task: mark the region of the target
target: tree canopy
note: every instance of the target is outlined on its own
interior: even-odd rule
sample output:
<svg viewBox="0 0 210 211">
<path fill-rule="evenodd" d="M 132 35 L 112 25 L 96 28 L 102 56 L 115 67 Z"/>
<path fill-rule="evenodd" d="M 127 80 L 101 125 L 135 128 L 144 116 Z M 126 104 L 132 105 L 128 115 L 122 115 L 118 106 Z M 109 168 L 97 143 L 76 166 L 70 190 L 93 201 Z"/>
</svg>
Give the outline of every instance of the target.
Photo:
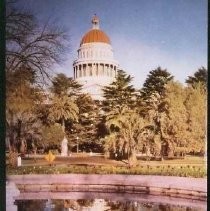
<svg viewBox="0 0 210 211">
<path fill-rule="evenodd" d="M 62 61 L 67 48 L 69 46 L 67 38 L 67 33 L 59 27 L 52 25 L 49 20 L 44 24 L 40 23 L 32 13 L 30 12 L 18 9 L 15 9 L 14 4 L 16 3 L 7 3 L 6 16 L 6 71 L 14 71 L 24 65 L 25 67 L 30 68 L 34 71 L 37 81 L 45 82 L 45 79 L 50 77 L 50 69 L 53 64 L 59 63 Z"/>
<path fill-rule="evenodd" d="M 136 91 L 132 84 L 131 86 L 132 78 L 132 77 L 122 70 L 119 70 L 117 75 L 115 79 L 109 86 L 105 86 L 103 90 L 104 94 L 104 99 L 105 97 L 104 103 L 103 101 L 106 110 L 109 110 L 113 108 L 118 105 L 126 105 L 132 107 L 135 102 L 136 96 Z"/>
<path fill-rule="evenodd" d="M 165 87 L 165 83 L 166 85 L 169 81 L 173 80 L 173 76 L 165 69 L 161 69 L 161 67 L 159 67 L 155 69 L 151 71 L 150 71 L 143 85 L 143 87 L 141 90 L 142 97 L 145 99 L 145 98 L 150 97 L 153 93 L 157 93 L 160 95 L 162 95 L 164 93 Z"/>
<path fill-rule="evenodd" d="M 80 93 L 82 85 L 81 85 L 77 82 L 71 78 L 68 78 L 65 74 L 61 73 L 58 73 L 52 80 L 52 85 L 50 89 L 51 92 L 57 95 L 66 95 L 70 96 L 77 95 Z"/>
<path fill-rule="evenodd" d="M 204 88 L 206 89 L 207 83 L 207 69 L 203 67 L 200 68 L 195 72 L 193 76 L 188 76 L 188 79 L 187 77 L 186 82 L 187 84 L 193 86 L 191 87 L 195 87 L 198 83 L 201 83 Z"/>
</svg>

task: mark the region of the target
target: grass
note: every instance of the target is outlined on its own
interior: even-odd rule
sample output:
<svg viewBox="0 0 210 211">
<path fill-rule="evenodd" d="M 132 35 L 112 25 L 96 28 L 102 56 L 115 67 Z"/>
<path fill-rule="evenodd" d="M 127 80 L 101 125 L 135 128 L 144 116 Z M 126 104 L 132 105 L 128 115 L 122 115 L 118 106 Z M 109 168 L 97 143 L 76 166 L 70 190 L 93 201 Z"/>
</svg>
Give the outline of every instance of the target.
<svg viewBox="0 0 210 211">
<path fill-rule="evenodd" d="M 190 177 L 201 178 L 206 177 L 207 174 L 205 168 L 200 166 L 173 166 L 175 167 L 167 166 L 139 166 L 131 168 L 130 168 L 123 166 L 87 166 L 83 165 L 55 166 L 51 165 L 53 166 L 23 166 L 16 168 L 7 167 L 7 174 L 9 175 L 14 174 L 18 175 L 27 174 L 65 174 L 69 173 L 86 174 L 117 174 L 140 175 L 154 175 L 171 176 Z"/>
<path fill-rule="evenodd" d="M 146 161 L 138 160 L 138 165 L 135 167 L 129 168 L 125 162 L 106 159 L 102 157 L 67 157 L 65 158 L 61 157 L 57 157 L 51 166 L 43 158 L 39 158 L 35 160 L 32 158 L 27 158 L 22 160 L 23 166 L 14 168 L 7 166 L 6 170 L 8 175 L 12 175 L 31 174 L 66 174 L 70 173 L 85 174 L 117 174 L 140 175 L 155 175 L 172 176 L 189 177 L 193 177 L 202 178 L 207 176 L 206 168 L 204 162 L 203 158 L 199 157 L 187 157 L 184 159 L 169 160 L 159 161 Z"/>
</svg>

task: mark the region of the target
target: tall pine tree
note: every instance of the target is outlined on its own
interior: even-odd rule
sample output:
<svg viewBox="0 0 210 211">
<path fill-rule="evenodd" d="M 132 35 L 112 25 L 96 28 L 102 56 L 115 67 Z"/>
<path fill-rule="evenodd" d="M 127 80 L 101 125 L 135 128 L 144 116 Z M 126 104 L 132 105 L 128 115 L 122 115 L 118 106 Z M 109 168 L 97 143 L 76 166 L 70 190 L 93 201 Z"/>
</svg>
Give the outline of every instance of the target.
<svg viewBox="0 0 210 211">
<path fill-rule="evenodd" d="M 143 85 L 141 92 L 143 98 L 146 99 L 152 95 L 152 94 L 157 93 L 160 95 L 163 95 L 165 89 L 165 85 L 170 81 L 173 80 L 173 76 L 165 69 L 165 70 L 160 67 L 158 67 L 158 68 L 151 71 L 149 73 L 146 80 Z"/>
<path fill-rule="evenodd" d="M 104 91 L 104 95 L 105 101 L 104 99 L 103 103 L 105 107 L 104 109 L 108 111 L 112 110 L 114 108 L 117 106 L 123 106 L 125 105 L 131 108 L 135 105 L 134 104 L 136 97 L 136 92 L 135 88 L 131 84 L 133 78 L 129 75 L 127 75 L 125 71 L 121 70 L 119 70 L 117 75 L 115 81 L 110 84 L 109 86 L 105 86 L 103 90 Z"/>
</svg>

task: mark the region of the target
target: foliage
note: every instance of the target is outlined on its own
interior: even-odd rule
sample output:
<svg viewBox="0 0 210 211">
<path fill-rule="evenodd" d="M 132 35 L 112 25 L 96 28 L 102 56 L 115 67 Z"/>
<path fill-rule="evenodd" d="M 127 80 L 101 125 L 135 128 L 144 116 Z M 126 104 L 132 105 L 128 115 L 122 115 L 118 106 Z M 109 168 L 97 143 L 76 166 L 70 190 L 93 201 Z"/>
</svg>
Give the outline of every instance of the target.
<svg viewBox="0 0 210 211">
<path fill-rule="evenodd" d="M 132 107 L 135 102 L 136 96 L 135 89 L 132 84 L 131 86 L 130 84 L 132 80 L 132 78 L 131 76 L 126 74 L 125 71 L 121 70 L 119 70 L 117 75 L 115 81 L 110 84 L 109 86 L 105 86 L 103 89 L 104 95 L 105 100 L 103 102 L 104 106 L 104 110 L 108 111 L 112 110 L 115 106 L 120 105 L 126 105 L 130 107 Z"/>
<path fill-rule="evenodd" d="M 89 94 L 80 94 L 76 100 L 76 103 L 79 109 L 79 113 L 84 117 L 88 115 L 88 116 L 92 114 L 97 108 L 97 105 L 96 104 Z"/>
<path fill-rule="evenodd" d="M 132 111 L 126 107 L 122 109 L 116 108 L 114 111 L 107 114 L 107 118 L 106 125 L 107 125 L 109 129 L 114 128 L 115 130 L 115 134 L 111 134 L 105 139 L 107 143 L 105 144 L 109 146 L 105 148 L 107 148 L 113 153 L 117 154 L 117 158 L 120 159 L 127 157 L 130 165 L 135 165 L 136 161 L 136 152 L 139 142 L 142 138 L 143 134 L 143 132 L 148 123 L 148 122 L 139 115 L 136 111 Z M 117 126 L 117 131 L 116 129 Z"/>
<path fill-rule="evenodd" d="M 165 69 L 166 70 L 161 69 L 161 67 L 159 67 L 155 69 L 151 71 L 150 71 L 143 85 L 143 89 L 142 87 L 141 92 L 143 98 L 146 99 L 152 95 L 153 93 L 157 93 L 161 96 L 163 95 L 165 87 L 165 83 L 166 85 L 169 81 L 173 80 L 173 76 Z"/>
<path fill-rule="evenodd" d="M 39 87 L 39 82 L 43 82 L 46 78 L 50 76 L 49 69 L 53 64 L 60 62 L 67 45 L 65 34 L 63 31 L 56 27 L 54 28 L 48 24 L 43 25 L 37 21 L 33 14 L 17 8 L 15 10 L 16 2 L 7 2 L 6 19 L 6 98 L 6 114 L 7 140 L 9 140 L 9 150 L 25 152 L 28 147 L 38 143 L 42 139 L 41 134 L 41 129 L 42 125 L 37 114 L 37 108 L 43 101 L 42 94 L 43 90 Z"/>
<path fill-rule="evenodd" d="M 63 96 L 59 97 L 55 96 L 52 99 L 50 108 L 49 109 L 49 119 L 53 121 L 53 122 L 60 121 L 64 132 L 65 132 L 65 120 L 77 121 L 78 119 L 78 114 L 79 110 L 74 100 L 67 96 Z"/>
<path fill-rule="evenodd" d="M 58 27 L 50 25 L 50 20 L 45 24 L 40 24 L 33 14 L 19 9 L 15 9 L 15 3 L 7 3 L 6 16 L 6 71 L 11 72 L 16 71 L 20 67 L 24 65 L 25 66 L 32 69 L 38 79 L 43 81 L 45 78 L 50 76 L 48 70 L 53 64 L 58 63 L 62 61 L 62 57 L 68 45 L 65 32 Z"/>
<path fill-rule="evenodd" d="M 55 124 L 48 126 L 44 126 L 42 130 L 42 134 L 43 140 L 42 144 L 45 148 L 49 148 L 53 146 L 60 146 L 62 139 L 63 141 L 64 135 L 64 131 L 63 133 L 62 128 L 60 124 L 56 123 Z"/>
<path fill-rule="evenodd" d="M 147 127 L 147 131 L 145 132 L 146 140 L 144 140 L 144 146 L 146 151 L 153 151 L 156 155 L 163 154 L 162 146 L 165 141 L 163 136 L 164 136 L 163 132 L 161 127 L 166 116 L 167 109 L 166 108 L 166 103 L 164 100 L 165 94 L 166 84 L 173 80 L 173 76 L 165 69 L 164 71 L 161 67 L 159 67 L 151 71 L 150 71 L 143 85 L 143 87 L 140 91 L 141 95 L 140 98 L 138 111 L 142 117 L 146 119 L 150 122 L 150 126 Z"/>
<path fill-rule="evenodd" d="M 136 162 L 131 162 L 131 158 L 135 158 L 136 144 L 133 143 L 138 141 L 135 139 L 134 134 L 136 135 L 139 131 L 135 128 L 131 128 L 135 126 L 133 125 L 130 127 L 132 131 L 126 131 L 126 127 L 128 127 L 125 122 L 132 122 L 133 115 L 130 109 L 134 109 L 136 107 L 137 97 L 138 99 L 137 93 L 134 87 L 130 84 L 132 80 L 131 76 L 126 74 L 123 70 L 119 70 L 117 75 L 115 81 L 108 86 L 103 89 L 104 93 L 103 110 L 107 112 L 105 115 L 106 125 L 109 130 L 110 134 L 105 139 L 105 149 L 108 149 L 111 157 L 114 157 L 118 159 L 125 157 L 129 158 L 131 164 Z"/>
<path fill-rule="evenodd" d="M 187 112 L 187 118 L 189 138 L 188 137 L 189 146 L 188 146 L 190 151 L 196 151 L 194 152 L 204 151 L 205 149 L 205 145 L 207 129 L 207 95 L 201 84 L 196 84 L 198 85 L 193 88 L 191 87 L 187 88 L 187 97 L 185 103 L 186 108 Z"/>
<path fill-rule="evenodd" d="M 167 84 L 166 89 L 165 100 L 167 107 L 167 115 L 165 120 L 162 126 L 162 132 L 166 135 L 167 143 L 171 145 L 171 148 L 180 147 L 185 147 L 185 152 L 189 152 L 194 151 L 198 152 L 204 149 L 204 143 L 206 132 L 206 94 L 201 85 L 199 85 L 195 88 L 184 88 L 180 83 L 176 82 L 171 83 Z"/>
<path fill-rule="evenodd" d="M 161 123 L 161 132 L 162 136 L 167 144 L 167 152 L 168 156 L 172 155 L 173 156 L 175 152 L 176 147 L 185 147 L 185 148 L 189 147 L 189 144 L 187 130 L 187 111 L 185 105 L 186 93 L 185 89 L 180 83 L 176 82 L 171 82 L 166 85 L 166 87 L 164 101 L 166 105 L 166 110 L 165 115 L 162 120 Z"/>
<path fill-rule="evenodd" d="M 115 155 L 115 153 L 117 153 L 118 144 L 117 139 L 119 138 L 116 133 L 112 133 L 108 135 L 103 138 L 104 143 L 103 147 L 104 145 L 105 157 L 108 158 L 112 158 L 110 159 L 116 158 Z"/>
<path fill-rule="evenodd" d="M 148 109 L 147 110 L 145 117 L 146 118 L 153 122 L 153 127 L 150 128 L 150 137 L 149 140 L 153 140 L 149 146 L 153 151 L 159 148 L 161 155 L 174 156 L 174 154 L 181 154 L 183 155 L 192 151 L 198 152 L 204 149 L 205 131 L 206 99 L 205 101 L 206 96 L 204 91 L 200 85 L 197 89 L 187 88 L 177 82 L 171 81 L 166 84 L 164 94 L 162 97 L 157 94 L 149 98 L 149 106 L 144 108 Z M 157 146 L 161 143 L 161 149 Z"/>
<path fill-rule="evenodd" d="M 7 132 L 8 136 L 10 139 L 11 150 L 17 151 L 20 152 L 25 153 L 29 145 L 32 145 L 42 140 L 41 131 L 41 124 L 34 114 L 27 112 L 22 112 L 24 113 L 19 113 L 15 115 L 7 114 L 8 121 L 7 128 Z"/>
<path fill-rule="evenodd" d="M 142 117 L 149 122 L 149 123 L 145 129 L 144 134 L 141 146 L 142 148 L 142 152 L 146 152 L 148 153 L 152 152 L 158 156 L 163 154 L 162 149 L 162 145 L 164 142 L 164 140 L 161 127 L 166 115 L 166 105 L 164 101 L 163 100 L 164 97 L 159 94 L 160 93 L 154 92 L 149 96 L 141 102 L 140 106 L 141 106 L 138 110 L 139 113 L 141 117 Z"/>
<path fill-rule="evenodd" d="M 111 112 L 106 113 L 106 125 L 112 133 L 112 131 L 119 131 L 120 127 L 121 128 L 123 120 L 124 121 L 126 121 L 126 117 L 129 115 L 130 111 L 128 107 L 126 106 L 119 105 L 117 106 L 110 111 Z"/>
<path fill-rule="evenodd" d="M 25 145 L 26 140 L 30 134 L 31 137 L 39 133 L 37 129 L 39 122 L 35 123 L 36 119 L 34 112 L 35 108 L 40 102 L 40 97 L 38 92 L 38 88 L 34 87 L 32 84 L 34 81 L 34 76 L 32 70 L 26 69 L 24 66 L 19 69 L 11 73 L 7 73 L 6 94 L 6 121 L 7 137 L 9 141 L 10 146 L 10 150 L 20 150 L 19 144 Z"/>
<path fill-rule="evenodd" d="M 85 151 L 101 151 L 102 147 L 101 144 L 102 144 L 99 138 L 101 134 L 99 134 L 98 129 L 98 125 L 100 124 L 101 120 L 99 105 L 95 102 L 93 100 L 88 94 L 82 94 L 80 95 L 79 95 L 76 101 L 77 104 L 79 109 L 79 117 L 78 122 L 73 125 L 71 130 L 71 134 L 69 134 L 69 137 L 72 137 L 72 141 L 75 143 L 77 139 L 77 137 L 79 138 L 79 142 L 80 148 L 81 149 Z"/>
<path fill-rule="evenodd" d="M 72 79 L 67 77 L 63 74 L 59 74 L 53 78 L 52 85 L 50 88 L 50 90 L 53 96 L 49 110 L 49 116 L 48 114 L 49 119 L 59 122 L 64 126 L 65 124 L 65 131 L 67 136 L 70 141 L 70 146 L 73 150 L 78 143 L 79 147 L 90 151 L 90 146 L 92 146 L 98 142 L 97 135 L 97 125 L 99 121 L 98 115 L 99 111 L 97 103 L 93 101 L 90 95 L 80 93 L 81 89 L 81 85 Z M 71 105 L 64 101 L 72 101 Z M 63 117 L 60 116 L 61 112 L 61 108 L 63 113 Z M 55 106 L 55 100 L 56 99 L 56 103 L 59 106 Z M 64 114 L 67 110 L 68 114 Z M 68 115 L 71 111 L 72 115 Z M 68 118 L 64 118 L 64 116 L 68 116 Z M 54 107 L 56 111 L 51 108 Z M 58 116 L 55 118 L 55 114 Z M 64 104 L 60 103 L 63 102 Z"/>
<path fill-rule="evenodd" d="M 77 82 L 71 78 L 68 78 L 65 74 L 61 73 L 60 73 L 55 76 L 52 81 L 52 85 L 50 89 L 52 93 L 53 93 L 59 96 L 63 95 L 70 96 L 78 95 L 81 90 L 82 85 L 81 85 Z"/>
<path fill-rule="evenodd" d="M 124 142 L 124 147 L 126 150 L 128 155 L 128 159 L 130 166 L 135 165 L 136 161 L 136 152 L 138 148 L 139 142 L 142 141 L 142 137 L 144 136 L 145 127 L 148 126 L 148 122 L 137 114 L 138 113 L 132 112 L 130 114 L 125 121 L 122 122 L 121 131 L 120 129 L 121 135 L 122 137 L 125 143 Z"/>
<path fill-rule="evenodd" d="M 205 89 L 206 89 L 207 83 L 207 69 L 203 67 L 200 68 L 195 72 L 193 76 L 188 76 L 188 79 L 187 77 L 186 82 L 187 84 L 192 86 L 193 87 L 197 86 L 196 85 L 196 84 L 201 83 L 204 88 Z"/>
<path fill-rule="evenodd" d="M 16 152 L 11 152 L 13 151 L 9 152 L 8 158 L 8 162 L 9 166 L 13 167 L 13 168 L 17 167 L 17 163 L 18 153 Z"/>
<path fill-rule="evenodd" d="M 33 73 L 30 69 L 26 69 L 24 66 L 11 73 L 7 73 L 6 94 L 6 102 L 7 110 L 9 110 L 14 113 L 30 111 L 34 108 L 36 104 L 40 103 L 40 99 L 39 92 L 38 94 L 39 89 L 31 85 L 34 81 L 34 77 Z"/>
</svg>

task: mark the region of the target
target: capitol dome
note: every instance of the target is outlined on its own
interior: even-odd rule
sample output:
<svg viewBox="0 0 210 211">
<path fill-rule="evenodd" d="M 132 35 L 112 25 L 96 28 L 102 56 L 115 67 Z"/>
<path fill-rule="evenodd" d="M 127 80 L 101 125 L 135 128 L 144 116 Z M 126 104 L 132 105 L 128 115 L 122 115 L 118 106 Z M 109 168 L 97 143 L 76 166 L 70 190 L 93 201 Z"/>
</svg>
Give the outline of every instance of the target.
<svg viewBox="0 0 210 211">
<path fill-rule="evenodd" d="M 113 51 L 109 37 L 99 28 L 99 18 L 95 15 L 92 19 L 92 29 L 87 32 L 82 38 L 79 47 L 77 51 L 78 54 L 76 59 L 73 64 L 74 74 L 74 79 L 78 82 L 83 85 L 83 93 L 89 93 L 93 99 L 98 100 L 103 100 L 103 93 L 102 88 L 108 85 L 113 82 L 116 76 L 118 69 L 118 62 L 114 58 Z"/>
<path fill-rule="evenodd" d="M 80 46 L 83 44 L 88 43 L 96 42 L 100 42 L 104 43 L 111 44 L 110 41 L 109 37 L 106 34 L 106 33 L 101 30 L 97 29 L 93 29 L 91 30 L 84 35 L 81 41 Z"/>
</svg>

